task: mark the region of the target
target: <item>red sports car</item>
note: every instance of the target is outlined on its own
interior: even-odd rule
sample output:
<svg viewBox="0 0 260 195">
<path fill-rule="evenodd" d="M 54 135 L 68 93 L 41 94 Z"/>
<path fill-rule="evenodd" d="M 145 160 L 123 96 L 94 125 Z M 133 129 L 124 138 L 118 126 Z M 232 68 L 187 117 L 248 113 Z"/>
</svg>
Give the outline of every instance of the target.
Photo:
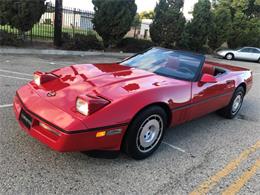
<svg viewBox="0 0 260 195">
<path fill-rule="evenodd" d="M 51 148 L 61 152 L 84 151 L 118 151 L 122 149 L 129 155 L 136 159 L 143 159 L 149 156 L 159 147 L 166 129 L 202 116 L 216 110 L 226 118 L 234 118 L 240 110 L 245 95 L 250 89 L 252 85 L 252 72 L 243 68 L 205 61 L 205 56 L 187 52 L 177 51 L 160 48 L 153 48 L 145 52 L 136 55 L 121 62 L 106 64 L 92 64 L 74 65 L 49 72 L 35 72 L 33 81 L 22 87 L 18 90 L 14 99 L 14 112 L 21 127 L 29 134 Z"/>
</svg>

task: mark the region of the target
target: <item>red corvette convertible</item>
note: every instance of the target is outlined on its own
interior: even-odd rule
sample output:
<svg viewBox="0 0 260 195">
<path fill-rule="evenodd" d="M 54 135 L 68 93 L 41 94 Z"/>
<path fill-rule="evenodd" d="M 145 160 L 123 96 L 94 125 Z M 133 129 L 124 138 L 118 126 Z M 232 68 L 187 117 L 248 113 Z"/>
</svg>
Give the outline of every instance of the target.
<svg viewBox="0 0 260 195">
<path fill-rule="evenodd" d="M 153 48 L 145 52 L 136 55 L 121 62 L 109 64 L 91 64 L 75 65 L 55 70 L 51 72 L 35 72 L 33 81 L 22 87 L 18 90 L 14 99 L 14 112 L 21 127 L 30 135 L 55 150 L 62 152 L 103 150 L 101 151 L 115 151 L 124 150 L 127 154 L 136 159 L 142 159 L 148 157 L 159 147 L 166 129 L 202 116 L 213 111 L 217 111 L 225 117 L 230 119 L 235 117 L 241 108 L 244 97 L 252 85 L 252 72 L 247 69 L 205 61 L 205 57 L 202 55 L 179 51 L 175 51 L 161 48 Z"/>
</svg>

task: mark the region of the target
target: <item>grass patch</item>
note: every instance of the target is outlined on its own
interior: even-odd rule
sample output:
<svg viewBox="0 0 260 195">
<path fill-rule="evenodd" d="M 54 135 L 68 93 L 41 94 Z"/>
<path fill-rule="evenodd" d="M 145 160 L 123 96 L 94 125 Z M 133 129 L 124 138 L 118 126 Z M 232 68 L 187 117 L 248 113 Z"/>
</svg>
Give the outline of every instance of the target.
<svg viewBox="0 0 260 195">
<path fill-rule="evenodd" d="M 25 33 L 29 38 L 32 34 L 32 38 L 36 38 L 53 39 L 54 37 L 54 27 L 53 25 L 45 24 L 36 24 L 31 31 Z M 91 30 L 87 30 L 75 28 L 74 30 L 71 28 L 63 27 L 61 32 L 65 32 L 71 34 L 71 35 L 76 34 L 91 34 L 95 31 Z M 3 25 L 5 26 L 0 26 L 0 30 L 2 30 L 12 34 L 18 34 L 18 30 L 14 28 L 12 28 L 8 25 Z"/>
</svg>

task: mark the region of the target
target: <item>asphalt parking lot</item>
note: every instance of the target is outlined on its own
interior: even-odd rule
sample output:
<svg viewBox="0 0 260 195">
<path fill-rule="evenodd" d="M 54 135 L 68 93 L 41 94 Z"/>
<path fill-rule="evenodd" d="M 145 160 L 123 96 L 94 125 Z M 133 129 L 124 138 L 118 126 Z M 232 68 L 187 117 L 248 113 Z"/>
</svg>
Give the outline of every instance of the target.
<svg viewBox="0 0 260 195">
<path fill-rule="evenodd" d="M 250 62 L 228 61 L 212 58 L 214 60 L 249 68 L 254 71 L 254 85 L 251 91 L 245 99 L 244 104 L 238 117 L 233 120 L 225 120 L 214 113 L 167 131 L 163 143 L 153 156 L 143 161 L 135 161 L 122 154 L 118 158 L 110 159 L 93 158 L 81 153 L 57 153 L 32 138 L 22 131 L 15 120 L 11 105 L 15 90 L 32 79 L 32 73 L 37 70 L 46 71 L 73 64 L 82 63 L 117 61 L 119 59 L 106 57 L 74 57 L 44 56 L 0 55 L 0 180 L 0 194 L 136 194 L 235 194 L 260 194 L 260 87 L 260 64 Z"/>
</svg>

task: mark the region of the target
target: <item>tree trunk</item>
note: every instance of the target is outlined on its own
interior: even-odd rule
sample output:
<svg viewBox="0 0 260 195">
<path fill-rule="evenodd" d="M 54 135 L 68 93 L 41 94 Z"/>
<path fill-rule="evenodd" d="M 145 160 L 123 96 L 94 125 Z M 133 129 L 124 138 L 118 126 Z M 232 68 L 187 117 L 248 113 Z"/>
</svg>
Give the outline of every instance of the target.
<svg viewBox="0 0 260 195">
<path fill-rule="evenodd" d="M 137 27 L 135 25 L 134 32 L 134 38 L 136 38 L 136 33 Z"/>
</svg>

